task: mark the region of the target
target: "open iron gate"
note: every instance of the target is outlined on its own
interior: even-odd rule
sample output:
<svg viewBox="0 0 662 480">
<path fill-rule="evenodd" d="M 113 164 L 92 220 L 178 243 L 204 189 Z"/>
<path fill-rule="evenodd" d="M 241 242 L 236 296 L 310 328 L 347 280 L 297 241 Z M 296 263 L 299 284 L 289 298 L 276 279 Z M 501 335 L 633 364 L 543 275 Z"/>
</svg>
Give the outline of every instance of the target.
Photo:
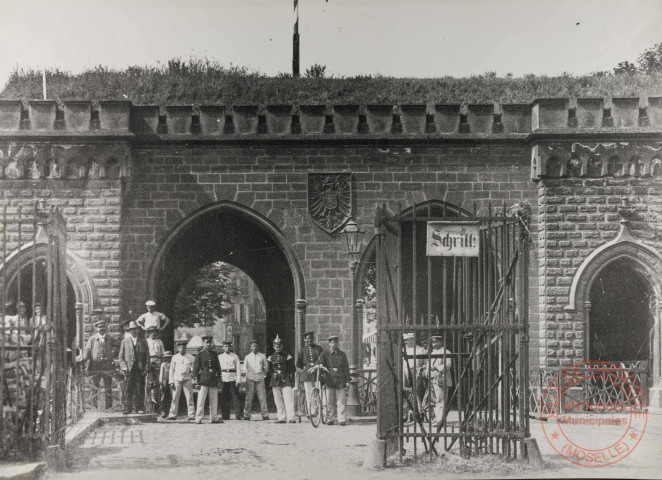
<svg viewBox="0 0 662 480">
<path fill-rule="evenodd" d="M 64 447 L 67 413 L 67 320 L 66 231 L 65 222 L 58 209 L 36 203 L 34 208 L 4 207 L 0 213 L 0 319 L 2 326 L 0 333 L 0 458 L 17 457 L 29 458 L 36 456 L 48 446 Z M 41 314 L 37 314 L 37 308 L 41 308 Z"/>
<path fill-rule="evenodd" d="M 378 438 L 386 440 L 386 454 L 403 453 L 406 442 L 416 458 L 421 454 L 438 454 L 442 451 L 457 451 L 461 454 L 498 453 L 512 457 L 524 453 L 524 438 L 529 437 L 528 388 L 528 252 L 529 246 L 528 205 L 517 205 L 508 210 L 504 206 L 495 213 L 491 206 L 487 208 L 487 217 L 470 214 L 447 204 L 436 214 L 428 204 L 423 212 L 416 209 L 391 215 L 382 206 L 376 212 L 378 324 L 377 355 L 377 406 Z M 477 257 L 426 257 L 426 227 L 428 221 L 472 221 L 479 225 L 480 250 Z M 434 393 L 435 367 L 440 361 L 449 367 Z M 441 336 L 446 349 L 432 351 L 426 344 L 432 336 Z M 405 348 L 403 334 L 413 335 L 416 347 Z M 445 398 L 443 413 L 434 415 L 434 404 Z"/>
</svg>

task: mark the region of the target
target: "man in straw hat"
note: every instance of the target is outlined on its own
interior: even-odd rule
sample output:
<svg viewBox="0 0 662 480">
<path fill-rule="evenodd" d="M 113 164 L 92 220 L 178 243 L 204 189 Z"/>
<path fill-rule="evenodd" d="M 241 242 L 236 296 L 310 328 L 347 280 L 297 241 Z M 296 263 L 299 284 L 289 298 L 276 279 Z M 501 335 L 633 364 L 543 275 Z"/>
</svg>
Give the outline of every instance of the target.
<svg viewBox="0 0 662 480">
<path fill-rule="evenodd" d="M 142 329 L 147 331 L 151 327 L 155 327 L 159 331 L 163 331 L 171 321 L 167 316 L 160 312 L 156 311 L 156 304 L 153 300 L 149 300 L 145 303 L 147 310 L 147 312 L 143 314 L 137 319 L 137 323 Z"/>
<path fill-rule="evenodd" d="M 102 317 L 103 312 L 100 308 L 93 311 L 94 325 L 97 332 L 89 337 L 84 348 L 83 358 L 86 362 L 86 372 L 92 376 L 92 382 L 97 391 L 102 380 L 104 384 L 105 398 L 105 409 L 111 408 L 113 403 L 112 388 L 113 354 L 115 346 L 114 340 L 112 336 L 107 334 L 105 321 Z M 98 394 L 93 395 L 93 406 L 98 409 Z"/>
<path fill-rule="evenodd" d="M 187 339 L 177 340 L 177 354 L 173 356 L 170 365 L 168 378 L 170 389 L 173 393 L 173 397 L 169 413 L 168 420 L 176 420 L 178 411 L 181 393 L 183 389 L 187 404 L 188 420 L 195 420 L 195 409 L 193 401 L 193 379 L 192 375 L 195 359 L 192 354 L 187 353 Z"/>
<path fill-rule="evenodd" d="M 246 368 L 246 393 L 243 420 L 250 420 L 250 415 L 255 392 L 257 392 L 261 410 L 262 420 L 269 420 L 268 408 L 267 406 L 265 380 L 268 369 L 268 364 L 266 356 L 259 351 L 259 342 L 253 339 L 250 343 L 251 351 L 247 354 L 244 360 L 244 364 Z"/>
<path fill-rule="evenodd" d="M 144 413 L 144 400 L 145 378 L 149 361 L 149 348 L 145 340 L 139 336 L 139 327 L 135 321 L 130 321 L 127 327 L 130 335 L 121 342 L 119 354 L 119 361 L 120 367 L 126 379 L 127 399 L 123 414 L 130 414 L 134 408 L 139 413 Z"/>
<path fill-rule="evenodd" d="M 432 358 L 430 364 L 430 376 L 432 387 L 434 406 L 434 419 L 432 425 L 434 427 L 441 425 L 449 386 L 450 386 L 450 371 L 452 363 L 451 353 L 444 345 L 442 336 L 433 336 L 430 338 L 432 351 L 431 352 Z"/>
<path fill-rule="evenodd" d="M 221 369 L 217 354 L 213 348 L 213 334 L 207 333 L 202 336 L 204 344 L 203 350 L 196 356 L 193 369 L 193 374 L 194 382 L 200 386 L 198 396 L 195 423 L 200 424 L 204 415 L 205 400 L 209 395 L 209 409 L 210 423 L 223 423 L 223 421 L 217 418 L 218 394 L 218 388 L 221 376 Z"/>
<path fill-rule="evenodd" d="M 310 401 L 316 377 L 315 373 L 310 373 L 309 369 L 315 366 L 318 358 L 323 352 L 323 348 L 320 346 L 314 343 L 314 331 L 310 331 L 303 334 L 304 346 L 298 354 L 296 364 L 297 368 L 302 371 L 305 395 L 308 409 L 310 412 Z"/>
<path fill-rule="evenodd" d="M 337 416 L 337 424 L 341 426 L 346 426 L 346 418 L 347 390 L 351 379 L 348 360 L 346 354 L 338 348 L 339 336 L 333 336 L 328 337 L 329 349 L 323 352 L 318 359 L 317 363 L 325 367 L 329 373 L 325 379 L 325 386 L 329 408 L 329 419 L 326 425 L 333 425 L 336 421 Z"/>
<path fill-rule="evenodd" d="M 296 423 L 293 388 L 294 384 L 294 375 L 296 369 L 292 355 L 283 351 L 283 342 L 277 334 L 273 344 L 274 352 L 268 358 L 269 373 L 271 374 L 271 385 L 277 409 L 277 423 Z"/>
</svg>

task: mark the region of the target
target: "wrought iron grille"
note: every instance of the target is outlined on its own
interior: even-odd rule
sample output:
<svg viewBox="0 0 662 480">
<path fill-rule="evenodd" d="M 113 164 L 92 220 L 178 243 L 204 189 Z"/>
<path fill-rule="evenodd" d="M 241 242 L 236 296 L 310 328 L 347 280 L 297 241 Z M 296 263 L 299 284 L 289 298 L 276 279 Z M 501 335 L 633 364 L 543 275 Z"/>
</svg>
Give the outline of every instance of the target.
<svg viewBox="0 0 662 480">
<path fill-rule="evenodd" d="M 66 405 L 69 394 L 77 391 L 76 370 L 69 367 L 67 347 L 67 321 L 66 232 L 64 219 L 56 208 L 36 203 L 33 208 L 11 207 L 5 206 L 0 213 L 0 322 L 0 457 L 6 458 L 18 453 L 25 457 L 34 456 L 46 446 L 63 446 L 67 419 L 81 415 L 77 406 L 75 411 Z"/>
<path fill-rule="evenodd" d="M 405 444 L 411 444 L 414 457 L 455 450 L 462 454 L 497 453 L 512 457 L 523 453 L 524 439 L 529 435 L 528 302 L 528 263 L 529 233 L 525 215 L 515 209 L 511 216 L 505 207 L 496 212 L 489 206 L 485 216 L 444 205 L 442 212 L 435 213 L 429 204 L 426 212 L 410 211 L 389 215 L 384 207 L 377 210 L 376 221 L 378 236 L 377 259 L 378 332 L 377 349 L 377 392 L 378 436 L 387 441 L 387 454 L 405 452 Z M 478 226 L 480 245 L 477 257 L 430 257 L 425 252 L 427 224 L 431 221 L 469 221 Z"/>
</svg>

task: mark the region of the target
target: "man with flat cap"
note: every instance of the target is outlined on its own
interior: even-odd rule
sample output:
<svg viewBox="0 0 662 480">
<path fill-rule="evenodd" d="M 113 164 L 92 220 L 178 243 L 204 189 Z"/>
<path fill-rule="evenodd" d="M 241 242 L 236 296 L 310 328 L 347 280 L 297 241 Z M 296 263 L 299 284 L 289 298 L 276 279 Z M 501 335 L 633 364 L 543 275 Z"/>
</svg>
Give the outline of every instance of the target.
<svg viewBox="0 0 662 480">
<path fill-rule="evenodd" d="M 83 354 L 83 358 L 86 362 L 86 373 L 91 376 L 92 382 L 97 392 L 93 397 L 93 404 L 95 408 L 99 408 L 98 401 L 99 396 L 98 391 L 101 381 L 103 380 L 105 395 L 105 409 L 111 408 L 113 403 L 112 392 L 113 354 L 115 345 L 113 337 L 106 332 L 106 323 L 102 317 L 103 311 L 100 309 L 95 309 L 92 313 L 95 320 L 94 323 L 96 333 L 89 337 L 84 348 Z"/>
<path fill-rule="evenodd" d="M 193 400 L 193 390 L 192 375 L 195 359 L 192 354 L 187 353 L 187 340 L 183 339 L 176 341 L 178 354 L 174 355 L 170 363 L 168 379 L 173 397 L 168 418 L 168 420 L 176 420 L 179 407 L 179 403 L 182 389 L 185 395 L 187 406 L 188 420 L 195 420 L 195 408 Z"/>
<path fill-rule="evenodd" d="M 438 427 L 442 423 L 447 394 L 451 379 L 450 372 L 452 363 L 451 352 L 444 347 L 443 338 L 440 336 L 433 336 L 430 338 L 431 344 L 431 353 L 432 357 L 430 367 L 430 376 L 432 387 L 434 406 L 434 417 L 432 427 Z"/>
<path fill-rule="evenodd" d="M 294 382 L 294 376 L 296 369 L 293 356 L 283 350 L 283 342 L 277 334 L 273 344 L 274 351 L 268 358 L 269 373 L 271 374 L 271 385 L 277 409 L 277 423 L 296 423 L 295 414 L 294 396 L 293 392 Z"/>
<path fill-rule="evenodd" d="M 240 358 L 232 351 L 232 341 L 223 341 L 223 351 L 218 357 L 221 368 L 221 415 L 224 420 L 230 419 L 231 405 L 231 401 L 238 421 L 243 417 L 243 410 L 239 400 L 239 387 L 241 380 Z"/>
<path fill-rule="evenodd" d="M 160 312 L 156 311 L 156 303 L 152 300 L 148 300 L 145 304 L 148 311 L 140 316 L 136 321 L 140 328 L 146 331 L 151 327 L 156 327 L 157 331 L 163 331 L 171 321 L 167 316 Z"/>
<path fill-rule="evenodd" d="M 262 420 L 269 420 L 268 408 L 267 406 L 265 380 L 268 369 L 268 364 L 266 356 L 259 351 L 259 342 L 253 339 L 250 343 L 251 351 L 247 354 L 244 360 L 244 364 L 246 369 L 246 393 L 243 420 L 250 420 L 250 415 L 255 392 L 257 392 L 261 410 Z"/>
<path fill-rule="evenodd" d="M 303 347 L 297 356 L 296 367 L 303 372 L 304 388 L 308 411 L 310 411 L 310 401 L 316 378 L 315 374 L 309 372 L 309 369 L 315 366 L 318 358 L 323 352 L 323 348 L 321 346 L 314 344 L 314 332 L 310 331 L 303 334 L 304 343 Z"/>
<path fill-rule="evenodd" d="M 223 423 L 223 420 L 217 418 L 218 393 L 218 388 L 221 376 L 221 369 L 217 354 L 213 348 L 213 336 L 210 332 L 201 337 L 204 343 L 204 347 L 196 356 L 193 368 L 193 374 L 194 382 L 201 387 L 198 394 L 195 423 L 200 424 L 204 415 L 205 400 L 209 395 L 209 405 L 210 423 Z"/>
<path fill-rule="evenodd" d="M 323 352 L 318 359 L 316 363 L 325 367 L 329 372 L 325 378 L 325 386 L 329 410 L 329 419 L 326 425 L 333 425 L 336 421 L 337 416 L 337 425 L 346 426 L 346 420 L 347 389 L 351 380 L 348 360 L 346 355 L 338 346 L 339 336 L 330 336 L 328 339 L 329 345 L 329 349 Z"/>
<path fill-rule="evenodd" d="M 149 363 L 149 348 L 145 340 L 139 336 L 139 332 L 140 328 L 135 321 L 130 321 L 127 328 L 131 336 L 124 339 L 121 344 L 118 358 L 120 366 L 126 380 L 126 402 L 123 414 L 130 414 L 134 408 L 140 414 L 144 413 L 144 401 L 145 377 Z"/>
</svg>

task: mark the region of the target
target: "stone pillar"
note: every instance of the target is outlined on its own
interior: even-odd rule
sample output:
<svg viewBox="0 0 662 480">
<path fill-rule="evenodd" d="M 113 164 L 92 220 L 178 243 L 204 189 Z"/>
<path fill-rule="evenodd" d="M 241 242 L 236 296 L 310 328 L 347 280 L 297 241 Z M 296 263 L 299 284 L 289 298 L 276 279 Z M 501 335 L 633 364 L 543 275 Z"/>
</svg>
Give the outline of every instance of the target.
<svg viewBox="0 0 662 480">
<path fill-rule="evenodd" d="M 590 352 L 589 342 L 590 336 L 590 324 L 591 302 L 587 300 L 584 304 L 583 317 L 584 328 L 583 345 L 583 361 L 590 361 L 591 359 L 589 358 Z"/>
<path fill-rule="evenodd" d="M 82 351 L 84 344 L 83 335 L 84 337 L 83 320 L 83 305 L 80 301 L 75 303 L 76 321 L 76 346 Z"/>
<path fill-rule="evenodd" d="M 295 307 L 296 311 L 295 316 L 295 341 L 294 350 L 295 358 L 298 353 L 300 349 L 300 344 L 303 333 L 305 326 L 305 318 L 307 302 L 305 299 L 295 299 Z"/>
<path fill-rule="evenodd" d="M 654 331 L 652 340 L 653 344 L 651 361 L 653 362 L 652 375 L 652 384 L 648 393 L 649 407 L 654 408 L 662 408 L 662 359 L 660 356 L 662 352 L 661 344 L 662 340 L 660 336 L 662 332 L 660 326 L 662 310 L 662 302 L 657 302 L 655 306 Z"/>
<path fill-rule="evenodd" d="M 350 373 L 352 379 L 349 385 L 347 404 L 347 414 L 351 417 L 359 416 L 361 412 L 360 398 L 358 388 L 359 374 L 359 370 L 361 366 L 362 314 L 363 310 L 363 300 L 358 298 L 359 294 L 356 279 L 356 273 L 359 262 L 353 260 L 350 264 L 350 268 L 352 283 L 352 335 L 351 350 Z"/>
</svg>

